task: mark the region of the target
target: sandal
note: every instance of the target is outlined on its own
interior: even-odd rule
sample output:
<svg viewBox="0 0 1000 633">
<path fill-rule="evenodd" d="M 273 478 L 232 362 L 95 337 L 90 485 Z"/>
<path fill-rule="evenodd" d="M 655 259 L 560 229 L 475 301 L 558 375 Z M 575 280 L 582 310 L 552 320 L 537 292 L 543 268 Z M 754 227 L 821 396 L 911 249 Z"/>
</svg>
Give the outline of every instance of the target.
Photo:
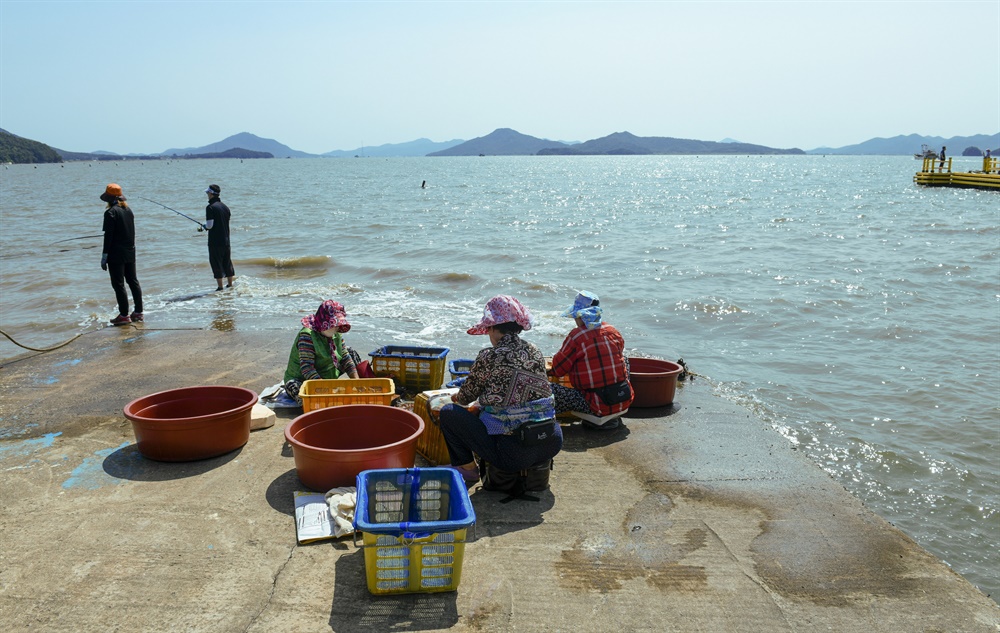
<svg viewBox="0 0 1000 633">
<path fill-rule="evenodd" d="M 468 485 L 472 485 L 476 483 L 480 480 L 480 473 L 478 465 L 471 468 L 464 468 L 460 466 L 454 466 L 450 466 L 462 475 L 464 482 Z"/>
</svg>

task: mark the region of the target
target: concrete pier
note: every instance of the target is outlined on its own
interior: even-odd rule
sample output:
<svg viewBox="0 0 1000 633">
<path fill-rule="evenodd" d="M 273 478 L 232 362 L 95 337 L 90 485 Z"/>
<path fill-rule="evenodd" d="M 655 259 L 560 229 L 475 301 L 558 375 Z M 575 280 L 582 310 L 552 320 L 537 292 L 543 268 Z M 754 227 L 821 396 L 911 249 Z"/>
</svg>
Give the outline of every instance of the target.
<svg viewBox="0 0 1000 633">
<path fill-rule="evenodd" d="M 349 538 L 297 546 L 291 494 L 301 487 L 282 430 L 295 414 L 280 410 L 275 426 L 253 432 L 244 448 L 214 459 L 173 465 L 142 458 L 121 407 L 136 397 L 178 387 L 217 383 L 260 390 L 279 381 L 293 332 L 169 331 L 141 325 L 95 331 L 49 353 L 26 353 L 0 366 L 0 625 L 3 631 L 157 631 L 258 632 L 442 630 L 471 631 L 673 631 L 1000 632 L 1000 606 L 865 506 L 773 430 L 741 408 L 713 395 L 704 380 L 681 384 L 673 407 L 630 411 L 619 430 L 595 433 L 576 426 L 565 428 L 566 447 L 556 458 L 550 489 L 532 500 L 498 503 L 504 496 L 474 488 L 471 497 L 478 517 L 474 540 L 467 545 L 458 592 L 375 597 L 367 592 L 363 553 Z M 358 350 L 374 349 L 376 342 L 352 340 Z"/>
</svg>

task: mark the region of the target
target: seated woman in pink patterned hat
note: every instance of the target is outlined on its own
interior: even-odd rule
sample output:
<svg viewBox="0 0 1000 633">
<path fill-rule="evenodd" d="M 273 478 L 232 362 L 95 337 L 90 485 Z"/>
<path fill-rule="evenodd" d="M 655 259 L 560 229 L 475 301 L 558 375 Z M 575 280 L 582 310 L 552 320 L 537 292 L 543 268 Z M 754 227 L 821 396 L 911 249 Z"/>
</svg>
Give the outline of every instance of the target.
<svg viewBox="0 0 1000 633">
<path fill-rule="evenodd" d="M 334 379 L 345 373 L 352 378 L 358 378 L 359 356 L 354 350 L 344 344 L 341 334 L 350 330 L 351 326 L 347 320 L 346 313 L 343 305 L 333 300 L 326 300 L 319 307 L 315 314 L 301 319 L 302 327 L 298 333 L 291 350 L 283 381 L 285 391 L 289 397 L 301 404 L 300 389 L 304 381 L 318 379 Z"/>
<path fill-rule="evenodd" d="M 544 356 L 536 346 L 521 339 L 519 333 L 532 327 L 532 316 L 525 306 L 512 296 L 500 295 L 487 302 L 482 320 L 467 331 L 471 335 L 488 335 L 492 346 L 480 351 L 464 383 L 452 399 L 456 404 L 445 405 L 440 412 L 440 425 L 448 450 L 452 466 L 461 473 L 467 484 L 473 484 L 481 478 L 474 454 L 502 471 L 515 472 L 527 469 L 553 457 L 561 450 L 563 440 L 560 425 L 555 422 L 554 399 L 546 373 Z M 519 431 L 523 424 L 551 421 L 552 425 L 530 440 L 521 439 Z M 477 400 L 481 411 L 477 415 L 464 407 Z"/>
</svg>

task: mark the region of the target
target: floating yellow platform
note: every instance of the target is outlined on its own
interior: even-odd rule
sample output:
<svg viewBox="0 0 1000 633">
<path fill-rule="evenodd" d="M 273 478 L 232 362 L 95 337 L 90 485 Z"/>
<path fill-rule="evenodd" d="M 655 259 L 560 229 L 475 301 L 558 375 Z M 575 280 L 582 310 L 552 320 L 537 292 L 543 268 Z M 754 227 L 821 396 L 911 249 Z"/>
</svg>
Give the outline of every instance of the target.
<svg viewBox="0 0 1000 633">
<path fill-rule="evenodd" d="M 1000 166 L 996 157 L 984 157 L 982 170 L 969 172 L 951 172 L 951 158 L 942 161 L 928 157 L 923 159 L 923 163 L 921 171 L 915 174 L 913 179 L 916 184 L 926 186 L 938 186 L 982 189 L 1000 191 Z"/>
</svg>

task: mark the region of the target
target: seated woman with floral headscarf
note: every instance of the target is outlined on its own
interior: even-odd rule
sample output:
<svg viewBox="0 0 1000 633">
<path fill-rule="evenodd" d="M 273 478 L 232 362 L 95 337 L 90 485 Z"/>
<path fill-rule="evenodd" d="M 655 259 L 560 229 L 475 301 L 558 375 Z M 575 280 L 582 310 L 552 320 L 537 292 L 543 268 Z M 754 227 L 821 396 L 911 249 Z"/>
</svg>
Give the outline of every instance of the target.
<svg viewBox="0 0 1000 633">
<path fill-rule="evenodd" d="M 459 391 L 452 396 L 453 404 L 445 405 L 440 411 L 440 425 L 448 450 L 452 466 L 461 473 L 467 484 L 472 484 L 481 479 L 475 456 L 503 471 L 515 472 L 527 469 L 553 457 L 561 450 L 563 439 L 559 424 L 555 422 L 554 399 L 546 376 L 544 357 L 536 346 L 521 339 L 518 334 L 532 327 L 532 316 L 518 300 L 502 294 L 487 302 L 482 320 L 467 331 L 471 335 L 487 334 L 492 346 L 480 351 Z M 545 429 L 528 438 L 528 425 L 538 424 Z M 479 415 L 464 407 L 478 400 Z"/>
<path fill-rule="evenodd" d="M 602 321 L 602 312 L 597 295 L 582 290 L 577 296 L 572 306 L 561 314 L 575 319 L 576 326 L 567 336 L 560 349 L 553 357 L 550 373 L 554 376 L 568 375 L 573 388 L 553 384 L 557 413 L 575 411 L 602 418 L 621 414 L 629 408 L 634 396 L 629 380 L 629 368 L 624 352 L 625 345 L 622 335 L 614 326 Z M 620 419 L 612 418 L 600 426 L 584 420 L 583 425 L 588 428 L 613 429 L 620 425 Z"/>
<path fill-rule="evenodd" d="M 315 314 L 301 319 L 302 327 L 298 333 L 291 350 L 283 381 L 285 393 L 301 405 L 300 389 L 304 381 L 318 379 L 336 379 L 342 374 L 346 374 L 353 378 L 358 378 L 358 369 L 359 357 L 355 351 L 344 344 L 341 334 L 349 331 L 351 327 L 346 318 L 346 312 L 342 304 L 332 300 L 326 300 L 319 307 Z"/>
</svg>

